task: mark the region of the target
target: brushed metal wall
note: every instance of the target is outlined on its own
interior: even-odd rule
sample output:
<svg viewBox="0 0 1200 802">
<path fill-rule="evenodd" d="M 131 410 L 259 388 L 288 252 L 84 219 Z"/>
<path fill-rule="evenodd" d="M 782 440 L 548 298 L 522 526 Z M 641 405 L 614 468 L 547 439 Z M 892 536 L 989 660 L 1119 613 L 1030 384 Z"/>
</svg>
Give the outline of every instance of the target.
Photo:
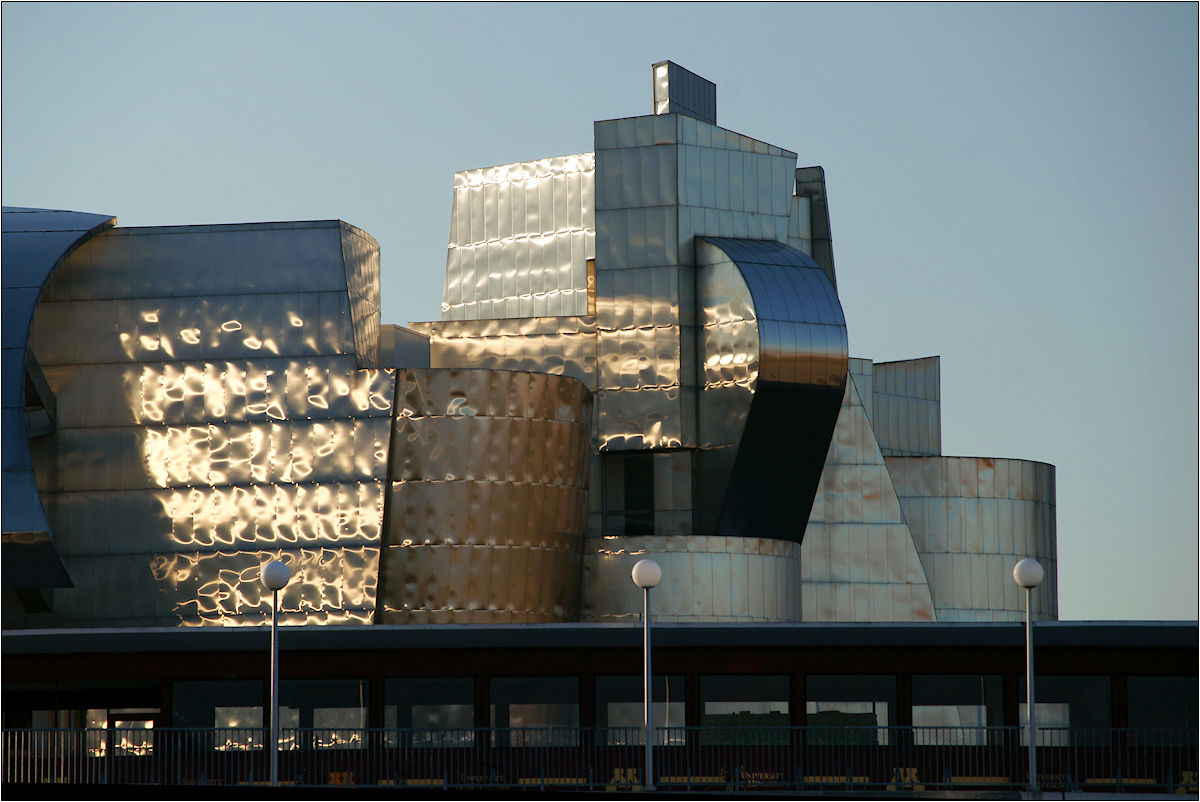
<svg viewBox="0 0 1200 802">
<path fill-rule="evenodd" d="M 257 580 L 260 564 L 271 558 L 287 561 L 295 575 L 281 602 L 283 620 L 319 623 L 368 622 L 374 612 L 394 378 L 390 373 L 359 367 L 376 356 L 359 353 L 359 343 L 377 340 L 378 247 L 367 234 L 337 221 L 310 223 L 110 230 L 74 252 L 51 282 L 36 314 L 32 344 L 58 399 L 57 431 L 32 441 L 40 488 L 75 588 L 54 590 L 52 612 L 31 617 L 31 624 L 61 626 L 140 626 L 260 623 L 269 617 L 269 595 Z"/>
<path fill-rule="evenodd" d="M 493 370 L 411 369 L 398 372 L 397 411 L 392 432 L 391 483 L 381 576 L 381 603 L 376 620 L 381 623 L 524 623 L 578 620 L 580 592 L 580 542 L 587 524 L 587 490 L 592 414 L 591 396 L 583 384 L 566 376 Z"/>
</svg>

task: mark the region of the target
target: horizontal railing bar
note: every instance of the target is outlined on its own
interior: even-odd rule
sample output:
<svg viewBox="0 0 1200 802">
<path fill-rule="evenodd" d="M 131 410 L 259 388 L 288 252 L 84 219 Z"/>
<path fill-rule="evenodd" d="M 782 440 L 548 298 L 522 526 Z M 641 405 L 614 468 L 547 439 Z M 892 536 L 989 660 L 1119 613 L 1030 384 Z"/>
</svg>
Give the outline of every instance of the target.
<svg viewBox="0 0 1200 802">
<path fill-rule="evenodd" d="M 686 790 L 979 790 L 1020 789 L 1028 785 L 1026 735 L 1023 727 L 855 726 L 704 726 L 655 728 L 655 785 Z M 441 788 L 571 788 L 627 790 L 643 784 L 644 732 L 641 727 L 416 728 L 281 728 L 279 759 L 281 781 L 294 785 L 372 785 Z M 245 785 L 264 784 L 269 776 L 267 744 L 270 736 L 266 728 L 158 728 L 4 729 L 0 741 L 0 762 L 4 783 L 120 783 Z M 1071 728 L 1038 728 L 1039 782 L 1041 788 L 1114 793 L 1197 792 L 1197 730 Z"/>
</svg>

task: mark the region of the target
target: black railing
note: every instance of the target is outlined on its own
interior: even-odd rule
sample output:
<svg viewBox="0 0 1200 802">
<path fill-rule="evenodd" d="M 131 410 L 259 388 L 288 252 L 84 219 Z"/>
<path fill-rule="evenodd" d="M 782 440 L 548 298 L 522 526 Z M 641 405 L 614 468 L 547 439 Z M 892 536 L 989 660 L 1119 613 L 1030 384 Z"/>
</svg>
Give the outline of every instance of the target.
<svg viewBox="0 0 1200 802">
<path fill-rule="evenodd" d="M 690 727 L 656 729 L 655 785 L 664 789 L 728 791 L 883 790 L 899 791 L 1018 790 L 1027 787 L 1027 749 L 1019 727 Z M 564 788 L 626 790 L 642 787 L 644 751 L 641 728 L 491 728 L 430 730 L 388 729 L 284 729 L 280 736 L 279 773 L 281 785 L 355 785 L 454 788 Z M 216 729 L 149 728 L 145 729 L 4 729 L 0 759 L 5 783 L 51 783 L 259 786 L 269 780 L 268 730 L 258 728 Z M 1039 734 L 1039 784 L 1043 789 L 1113 793 L 1197 793 L 1197 734 L 1195 730 L 1040 729 Z"/>
</svg>

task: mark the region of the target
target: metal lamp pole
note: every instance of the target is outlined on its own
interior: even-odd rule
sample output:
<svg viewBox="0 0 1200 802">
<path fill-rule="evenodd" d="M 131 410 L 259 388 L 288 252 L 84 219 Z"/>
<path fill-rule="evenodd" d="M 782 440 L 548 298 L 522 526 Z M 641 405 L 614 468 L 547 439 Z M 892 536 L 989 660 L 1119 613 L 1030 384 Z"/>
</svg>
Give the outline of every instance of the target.
<svg viewBox="0 0 1200 802">
<path fill-rule="evenodd" d="M 645 777 L 642 790 L 654 791 L 652 687 L 649 594 L 650 589 L 656 586 L 662 580 L 662 568 L 652 559 L 643 559 L 635 564 L 632 570 L 632 578 L 635 584 L 643 590 L 644 609 L 643 620 L 644 639 L 643 648 L 645 753 Z"/>
<path fill-rule="evenodd" d="M 269 749 L 270 761 L 270 783 L 272 787 L 278 786 L 278 745 L 280 728 L 279 723 L 279 653 L 277 631 L 277 618 L 279 591 L 285 587 L 291 578 L 291 571 L 287 565 L 279 561 L 272 561 L 265 564 L 261 571 L 261 579 L 264 585 L 272 591 L 270 685 L 270 703 L 271 733 Z"/>
<path fill-rule="evenodd" d="M 1013 569 L 1013 577 L 1017 584 L 1026 590 L 1026 641 L 1027 663 L 1027 707 L 1029 766 L 1029 782 L 1028 791 L 1032 797 L 1039 793 L 1037 779 L 1034 674 L 1032 602 L 1032 590 L 1040 584 L 1044 577 L 1044 570 L 1036 560 L 1027 558 L 1018 562 Z"/>
</svg>

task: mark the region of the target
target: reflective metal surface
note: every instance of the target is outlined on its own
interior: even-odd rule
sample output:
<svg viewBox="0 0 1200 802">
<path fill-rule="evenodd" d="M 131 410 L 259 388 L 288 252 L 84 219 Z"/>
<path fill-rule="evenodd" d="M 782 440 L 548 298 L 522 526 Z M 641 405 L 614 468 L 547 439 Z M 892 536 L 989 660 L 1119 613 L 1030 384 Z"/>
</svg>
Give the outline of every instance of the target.
<svg viewBox="0 0 1200 802">
<path fill-rule="evenodd" d="M 940 360 L 936 357 L 884 363 L 873 364 L 872 424 L 884 456 L 935 456 L 941 453 L 940 397 Z"/>
<path fill-rule="evenodd" d="M 402 326 L 389 324 L 380 326 L 379 351 L 379 367 L 384 368 L 430 368 L 430 340 L 428 336 Z"/>
<path fill-rule="evenodd" d="M 77 587 L 55 594 L 52 624 L 61 626 L 261 623 L 269 614 L 256 576 L 260 564 L 272 558 L 287 562 L 296 577 L 281 597 L 283 621 L 367 622 L 373 616 L 394 379 L 391 373 L 357 368 L 378 353 L 358 354 L 356 342 L 377 341 L 378 247 L 358 229 L 334 222 L 112 230 L 88 242 L 67 260 L 49 285 L 34 325 L 33 348 L 58 401 L 59 425 L 54 434 L 34 441 L 35 462 L 49 517 L 62 532 L 61 551 Z"/>
<path fill-rule="evenodd" d="M 858 379 L 852 374 L 847 386 L 801 548 L 803 621 L 881 621 L 916 622 L 937 620 L 930 589 L 918 552 L 856 384 Z M 851 360 L 852 369 L 862 370 L 864 360 Z"/>
<path fill-rule="evenodd" d="M 650 595 L 650 613 L 654 621 L 697 622 L 784 622 L 801 620 L 800 574 L 801 546 L 779 539 L 706 536 L 653 536 L 649 537 L 594 538 L 585 540 L 582 621 L 610 621 L 633 620 L 641 613 L 641 591 L 630 580 L 630 569 L 639 559 L 651 557 L 662 566 L 663 582 Z"/>
<path fill-rule="evenodd" d="M 560 317 L 556 318 L 527 318 L 494 320 L 411 323 L 413 330 L 430 338 L 430 368 L 479 368 L 535 371 L 576 378 L 594 392 L 596 385 L 596 327 L 594 319 L 585 317 Z"/>
<path fill-rule="evenodd" d="M 683 114 L 668 114 L 603 121 L 595 123 L 597 256 L 596 265 L 598 376 L 597 386 L 598 432 L 601 450 L 697 447 L 696 399 L 700 378 L 696 349 L 695 243 L 700 236 L 785 241 L 787 236 L 794 186 L 795 154 Z"/>
<path fill-rule="evenodd" d="M 467 320 L 588 314 L 587 260 L 595 258 L 594 178 L 596 161 L 591 153 L 458 172 L 455 176 L 450 235 L 442 309 L 442 320 Z"/>
<path fill-rule="evenodd" d="M 716 88 L 715 84 L 669 61 L 663 61 L 653 65 L 654 84 L 653 88 L 654 114 L 680 113 L 709 123 L 716 124 Z"/>
<path fill-rule="evenodd" d="M 810 255 L 822 268 L 835 290 L 837 286 L 834 264 L 825 175 L 822 166 L 795 169 L 795 193 L 789 226 L 788 243 Z"/>
<path fill-rule="evenodd" d="M 640 530 L 684 538 L 696 560 L 727 564 L 729 537 L 800 539 L 836 415 L 845 375 L 844 323 L 832 288 L 819 290 L 820 302 L 812 303 L 810 281 L 792 282 L 792 267 L 821 275 L 797 250 L 786 247 L 795 184 L 795 154 L 715 126 L 715 91 L 708 122 L 696 118 L 696 105 L 674 114 L 680 84 L 671 87 L 671 65 L 655 65 L 655 81 L 664 101 L 655 116 L 602 121 L 595 124 L 597 255 L 596 259 L 597 445 L 601 454 L 654 452 L 649 475 L 652 489 L 648 508 L 628 502 L 630 461 L 594 461 L 592 510 L 585 552 L 585 616 L 595 619 L 629 614 L 631 599 L 588 590 L 603 575 L 608 554 L 637 549 Z M 767 241 L 729 245 L 751 276 L 749 282 L 738 273 L 746 314 L 728 321 L 701 300 L 703 279 L 696 269 L 700 237 Z M 841 364 L 816 368 L 825 410 L 799 423 L 823 434 L 796 431 L 796 416 L 783 412 L 790 403 L 807 407 L 813 364 L 840 350 Z M 817 327 L 843 325 L 842 335 L 798 338 L 796 325 L 809 310 Z M 755 592 L 742 570 L 722 571 L 734 595 L 747 598 Z M 782 458 L 779 442 L 811 451 L 812 460 Z M 781 601 L 765 617 L 782 621 L 797 612 Z M 787 299 L 770 306 L 781 277 L 788 288 Z M 712 615 L 686 605 L 672 615 Z M 768 467 L 783 464 L 785 470 L 772 476 Z M 805 294 L 807 307 L 790 302 Z M 837 313 L 821 319 L 817 308 Z M 751 398 L 759 405 L 750 420 Z M 703 350 L 715 338 L 714 353 Z"/>
<path fill-rule="evenodd" d="M 705 373 L 704 391 L 699 398 L 702 451 L 698 454 L 707 489 L 698 495 L 714 506 L 699 516 L 702 525 L 714 520 L 717 533 L 747 537 L 763 532 L 800 543 L 837 416 L 847 376 L 847 343 L 844 317 L 836 295 L 820 267 L 806 255 L 782 243 L 708 237 L 696 244 L 701 341 L 698 349 Z"/>
<path fill-rule="evenodd" d="M 541 373 L 448 369 L 399 372 L 397 414 L 394 423 L 388 521 L 381 575 L 381 605 L 376 620 L 381 623 L 499 623 L 567 621 L 578 619 L 581 539 L 586 525 L 588 462 L 591 440 L 592 400 L 585 386 L 572 378 Z"/>
<path fill-rule="evenodd" d="M 956 457 L 886 457 L 886 461 L 927 574 L 939 621 L 1020 621 L 1023 617 L 1022 591 L 1011 579 L 1012 567 L 1022 558 L 1033 557 L 1045 568 L 1045 580 L 1031 593 L 1035 619 L 1057 620 L 1058 602 L 1054 466 L 1043 463 L 1015 459 Z"/>
<path fill-rule="evenodd" d="M 0 511 L 2 518 L 5 587 L 68 587 L 72 584 L 59 554 L 34 479 L 28 438 L 50 433 L 56 425 L 57 402 L 28 344 L 35 311 L 46 284 L 65 258 L 85 242 L 115 224 L 115 218 L 109 215 L 5 206 L 2 213 L 3 263 L 2 383 L 3 393 L 0 435 L 3 456 L 2 473 L 3 496 Z M 22 599 L 27 607 L 44 607 L 44 599 Z"/>
<path fill-rule="evenodd" d="M 664 592 L 652 594 L 656 617 L 678 621 L 857 621 L 1012 620 L 1018 613 L 1009 564 L 1024 555 L 1041 560 L 1049 578 L 1034 595 L 1038 616 L 1056 617 L 1053 467 L 1021 461 L 941 457 L 939 357 L 878 364 L 848 356 L 846 324 L 836 289 L 825 174 L 821 167 L 796 168 L 796 154 L 715 125 L 715 86 L 667 61 L 654 65 L 655 114 L 594 123 L 594 152 L 456 173 L 441 320 L 400 327 L 379 324 L 379 246 L 365 233 L 338 221 L 114 230 L 97 235 L 66 259 L 41 302 L 27 352 L 28 320 L 52 261 L 110 218 L 4 210 L 4 559 L 19 542 L 45 559 L 57 547 L 77 589 L 57 592 L 29 624 L 65 626 L 258 623 L 268 614 L 254 574 L 266 559 L 283 559 L 299 577 L 282 597 L 285 621 L 371 623 L 611 621 L 635 616 L 642 600 L 627 576 L 633 561 L 648 555 L 664 566 Z M 49 532 L 48 515 L 57 537 L 10 538 L 17 532 Z"/>
</svg>

